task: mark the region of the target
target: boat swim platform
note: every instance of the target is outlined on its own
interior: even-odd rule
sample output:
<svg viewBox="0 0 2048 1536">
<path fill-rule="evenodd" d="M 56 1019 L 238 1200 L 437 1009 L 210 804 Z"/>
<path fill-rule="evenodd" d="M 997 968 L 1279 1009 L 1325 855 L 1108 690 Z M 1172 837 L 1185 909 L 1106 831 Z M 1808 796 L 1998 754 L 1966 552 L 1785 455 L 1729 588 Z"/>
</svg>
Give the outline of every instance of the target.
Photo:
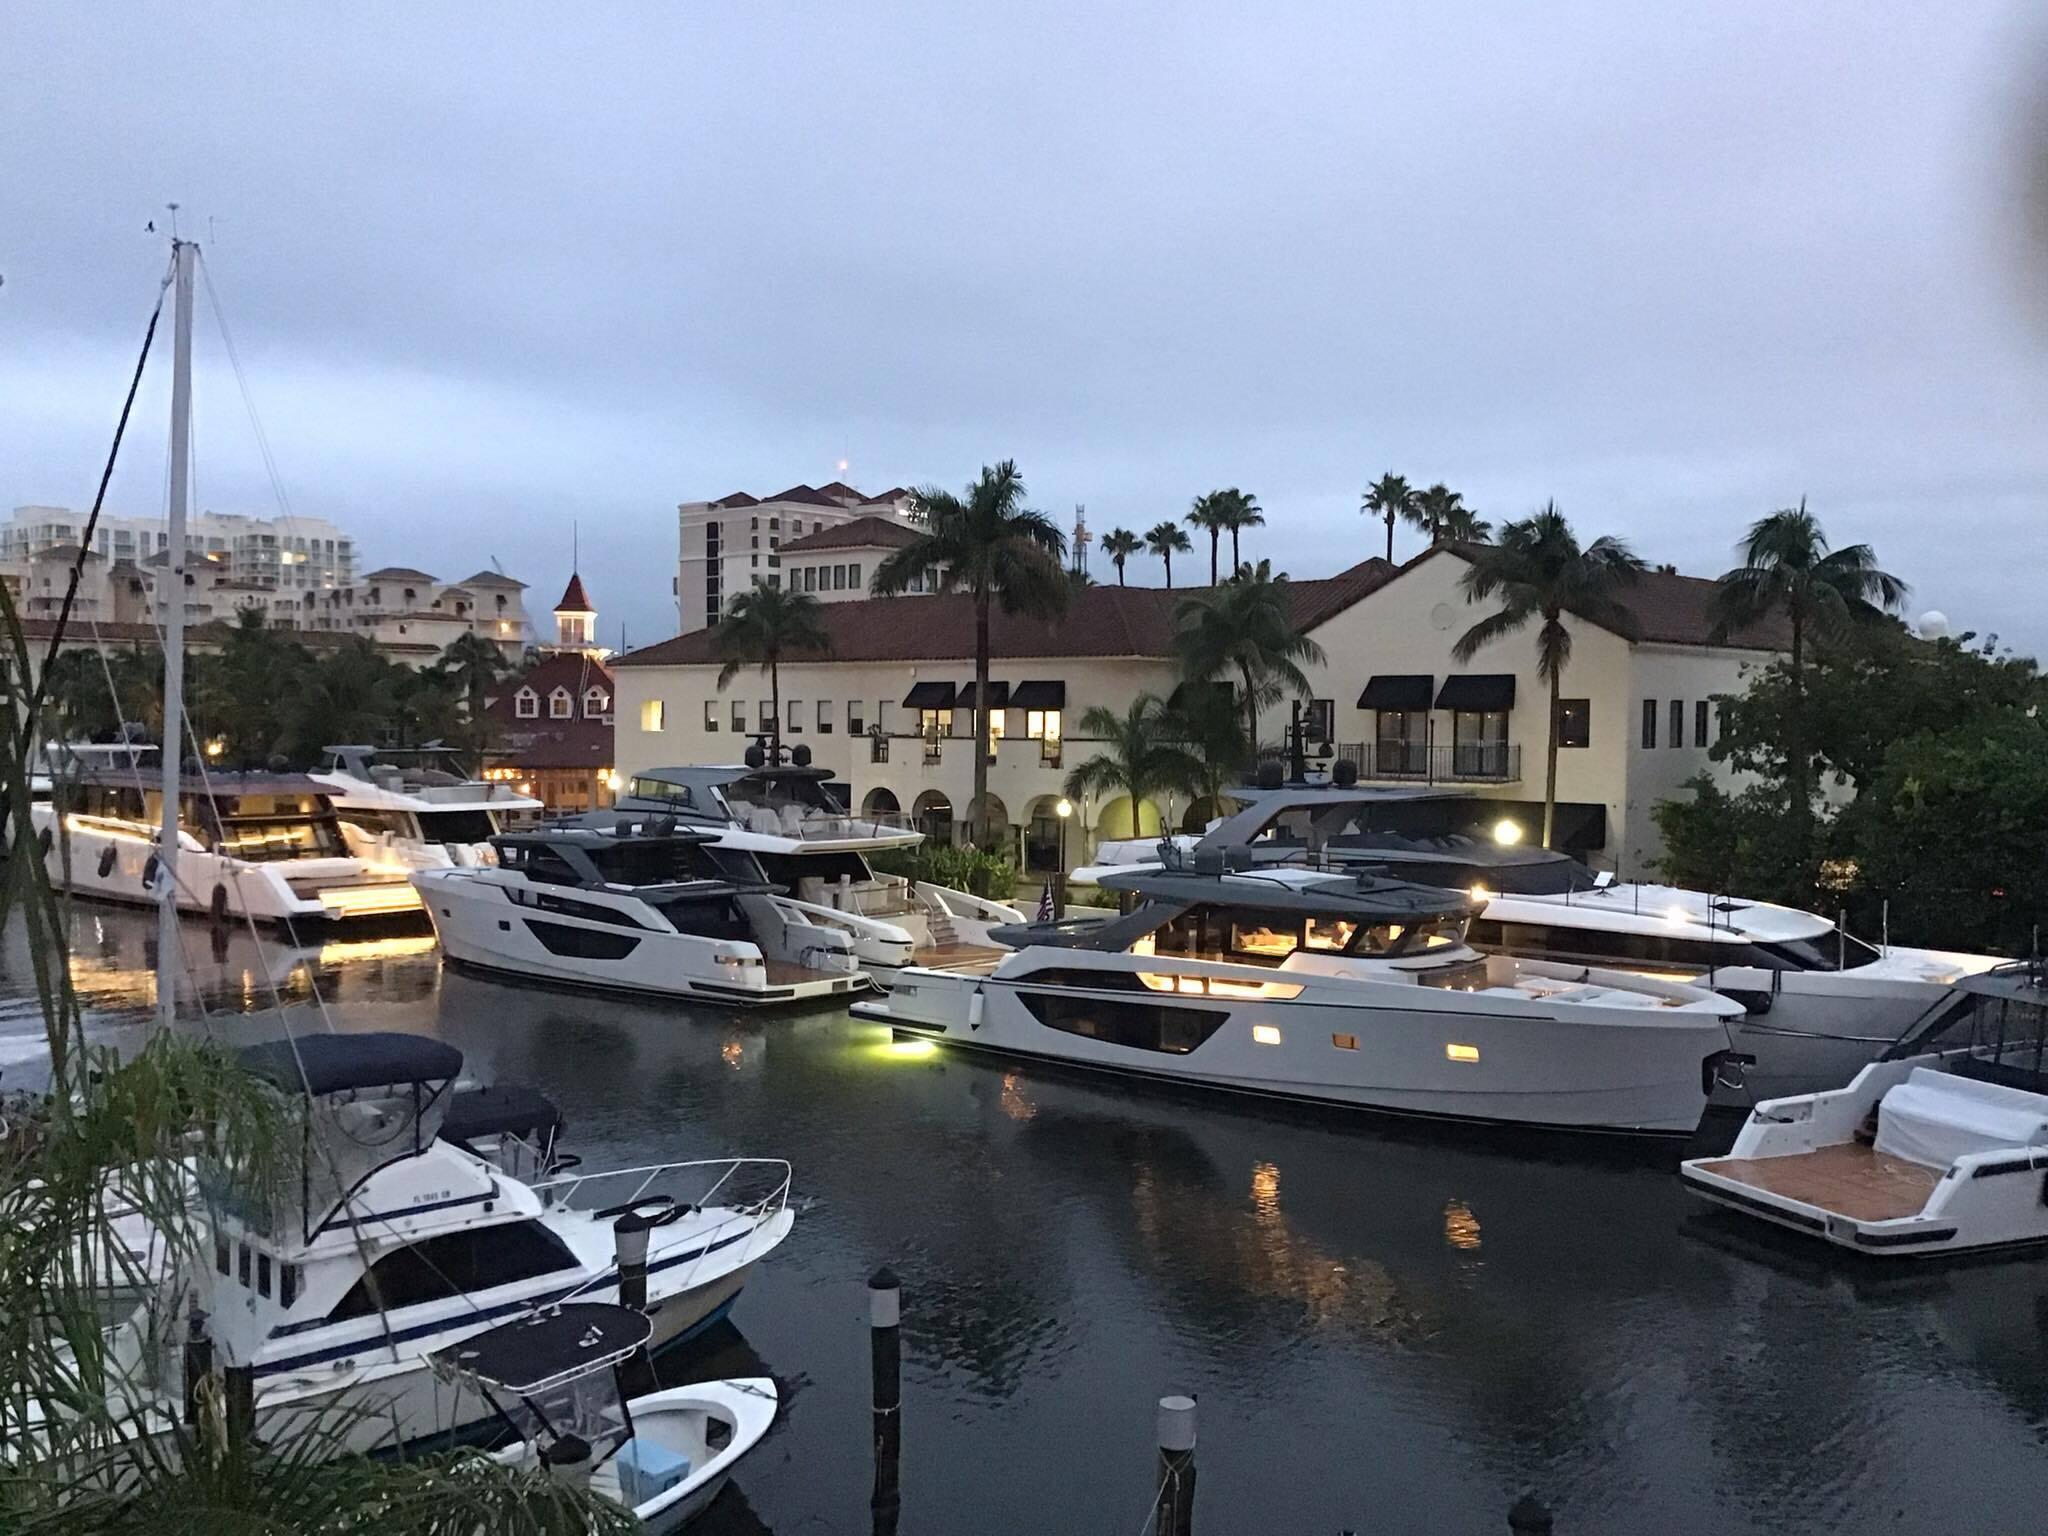
<svg viewBox="0 0 2048 1536">
<path fill-rule="evenodd" d="M 1883 1153 L 1860 1141 L 1820 1147 L 1812 1152 L 1758 1159 L 1723 1158 L 1698 1164 L 1700 1171 L 1859 1221 L 1884 1221 L 1920 1215 L 1944 1171 Z"/>
<path fill-rule="evenodd" d="M 793 962 L 774 960 L 763 960 L 766 981 L 770 986 L 785 987 L 837 982 L 850 982 L 855 979 L 849 972 L 831 971 L 809 967 Z"/>
<path fill-rule="evenodd" d="M 954 943 L 921 947 L 913 950 L 912 965 L 932 969 L 973 973 L 991 971 L 1010 951 L 1003 948 Z"/>
</svg>

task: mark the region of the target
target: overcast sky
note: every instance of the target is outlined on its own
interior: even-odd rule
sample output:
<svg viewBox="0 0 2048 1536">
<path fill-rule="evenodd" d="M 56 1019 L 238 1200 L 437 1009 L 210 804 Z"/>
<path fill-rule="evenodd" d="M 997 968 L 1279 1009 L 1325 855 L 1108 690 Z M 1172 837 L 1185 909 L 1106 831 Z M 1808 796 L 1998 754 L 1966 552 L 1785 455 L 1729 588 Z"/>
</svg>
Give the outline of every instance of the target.
<svg viewBox="0 0 2048 1536">
<path fill-rule="evenodd" d="M 175 198 L 211 269 L 292 508 L 353 527 L 368 559 L 460 577 L 494 557 L 551 605 L 568 573 L 572 518 L 607 641 L 672 633 L 676 502 L 843 477 L 859 487 L 965 482 L 984 461 L 1016 457 L 1038 506 L 1142 530 L 1218 484 L 1252 489 L 1272 525 L 1250 547 L 1299 576 L 1326 574 L 1380 547 L 1356 508 L 1364 483 L 1384 470 L 1450 483 L 1496 520 L 1556 498 L 1583 535 L 1624 534 L 1645 557 L 1717 574 L 1747 520 L 1805 494 L 1839 543 L 1867 539 L 1926 607 L 2039 652 L 2048 496 L 2048 268 L 2025 256 L 2023 172 L 2047 48 L 2019 5 L 1898 3 L 1129 5 L 814 4 L 89 6 L 10 0 L 0 17 L 0 502 L 87 505 L 166 253 L 143 226 Z M 197 455 L 201 506 L 269 514 L 278 506 L 202 294 Z M 109 498 L 117 512 L 162 510 L 168 347 Z"/>
</svg>

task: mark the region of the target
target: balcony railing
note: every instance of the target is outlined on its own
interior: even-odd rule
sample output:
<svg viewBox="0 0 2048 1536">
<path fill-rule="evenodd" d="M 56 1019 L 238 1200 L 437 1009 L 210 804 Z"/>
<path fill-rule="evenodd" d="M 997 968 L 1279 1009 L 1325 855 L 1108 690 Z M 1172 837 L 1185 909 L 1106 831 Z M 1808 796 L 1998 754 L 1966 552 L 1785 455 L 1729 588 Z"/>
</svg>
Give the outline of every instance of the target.
<svg viewBox="0 0 2048 1536">
<path fill-rule="evenodd" d="M 1400 742 L 1340 744 L 1335 755 L 1357 763 L 1361 780 L 1412 783 L 1510 783 L 1521 778 L 1521 746 L 1515 743 L 1492 741 L 1451 744 L 1404 743 Z"/>
</svg>

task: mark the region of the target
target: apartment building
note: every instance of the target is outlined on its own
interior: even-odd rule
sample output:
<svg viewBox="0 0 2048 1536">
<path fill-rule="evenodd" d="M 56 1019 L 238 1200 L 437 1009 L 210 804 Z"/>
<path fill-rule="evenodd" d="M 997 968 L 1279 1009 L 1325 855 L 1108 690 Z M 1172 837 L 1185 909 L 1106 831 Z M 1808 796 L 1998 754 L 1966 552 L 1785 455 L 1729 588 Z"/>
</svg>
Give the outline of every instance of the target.
<svg viewBox="0 0 2048 1536">
<path fill-rule="evenodd" d="M 263 589 L 292 590 L 346 587 L 356 580 L 356 545 L 352 536 L 328 520 L 314 517 L 264 518 L 203 511 L 187 518 L 186 540 L 188 561 L 206 560 L 230 580 Z M 77 547 L 83 540 L 88 514 L 63 507 L 17 506 L 9 523 L 0 524 L 0 567 L 18 570 L 32 557 L 62 546 Z M 102 515 L 94 529 L 90 552 L 113 564 L 140 564 L 168 550 L 168 532 L 165 518 Z"/>
<path fill-rule="evenodd" d="M 976 731 L 986 732 L 992 819 L 1010 827 L 1027 862 L 1047 863 L 1058 833 L 1054 812 L 1070 769 L 1093 753 L 1075 723 L 1094 704 L 1122 711 L 1140 691 L 1170 697 L 1179 683 L 1173 643 L 1175 609 L 1191 592 L 1105 586 L 1080 590 L 1056 623 L 996 614 L 989 709 L 973 708 L 973 605 L 963 594 L 834 602 L 825 611 L 830 659 L 787 658 L 780 667 L 784 744 L 804 744 L 861 811 L 906 816 L 935 837 L 951 837 L 968 820 Z M 1533 630 L 1497 640 L 1462 664 L 1451 655 L 1458 638 L 1489 609 L 1468 603 L 1459 584 L 1467 559 L 1444 547 L 1396 568 L 1374 557 L 1331 577 L 1291 582 L 1295 623 L 1323 647 L 1304 721 L 1311 754 L 1357 761 L 1363 783 L 1436 786 L 1535 835 L 1540 828 L 1548 690 L 1536 674 Z M 1599 867 L 1639 872 L 1662 848 L 1649 811 L 1695 772 L 1726 772 L 1709 761 L 1717 695 L 1735 692 L 1785 641 L 1778 624 L 1761 625 L 1713 644 L 1709 580 L 1652 571 L 1625 594 L 1632 636 L 1571 616 L 1573 648 L 1561 713 L 1557 842 Z M 770 723 L 767 682 L 749 670 L 720 691 L 714 637 L 699 630 L 615 659 L 618 772 L 669 765 L 736 761 Z M 1077 858 L 1097 840 L 1205 824 L 1217 808 L 1167 795 L 1152 803 L 1076 801 Z M 1261 735 L 1278 740 L 1286 711 L 1268 711 Z"/>
<path fill-rule="evenodd" d="M 912 495 L 900 486 L 871 497 L 836 480 L 823 486 L 798 485 L 764 498 L 738 491 L 715 501 L 682 503 L 678 509 L 679 565 L 674 587 L 681 633 L 714 624 L 729 599 L 758 581 L 771 587 L 784 584 L 786 545 L 858 521 L 912 528 Z M 826 564 L 844 567 L 860 564 L 871 574 L 872 552 L 864 547 L 857 557 L 851 550 Z"/>
</svg>

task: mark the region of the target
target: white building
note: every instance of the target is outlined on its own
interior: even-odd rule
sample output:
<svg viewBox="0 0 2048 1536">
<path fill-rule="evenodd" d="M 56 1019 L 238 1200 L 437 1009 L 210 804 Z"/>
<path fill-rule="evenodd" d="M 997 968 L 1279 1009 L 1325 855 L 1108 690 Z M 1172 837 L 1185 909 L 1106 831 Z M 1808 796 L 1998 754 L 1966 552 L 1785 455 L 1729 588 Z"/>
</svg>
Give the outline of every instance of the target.
<svg viewBox="0 0 2048 1536">
<path fill-rule="evenodd" d="M 186 537 L 188 560 L 207 559 L 230 580 L 268 589 L 297 590 L 346 587 L 356 580 L 355 543 L 352 536 L 324 518 L 306 517 L 269 519 L 204 511 L 188 518 Z M 18 572 L 31 556 L 62 546 L 78 546 L 89 514 L 56 507 L 19 506 L 8 524 L 0 524 L 0 564 Z M 103 515 L 94 528 L 91 552 L 110 562 L 141 564 L 168 549 L 168 533 L 164 518 Z"/>
<path fill-rule="evenodd" d="M 679 504 L 679 565 L 675 585 L 680 631 L 687 633 L 715 622 L 727 600 L 758 581 L 780 587 L 784 571 L 783 545 L 861 519 L 910 526 L 912 498 L 901 486 L 871 497 L 837 481 L 818 487 L 799 485 L 762 499 L 740 491 L 714 501 Z"/>
<path fill-rule="evenodd" d="M 1432 785 L 1456 791 L 1485 823 L 1512 818 L 1533 838 L 1540 829 L 1548 688 L 1536 677 L 1534 628 L 1489 644 L 1467 664 L 1453 661 L 1453 644 L 1488 608 L 1469 605 L 1458 585 L 1466 560 L 1446 547 L 1394 569 L 1375 557 L 1330 578 L 1292 582 L 1295 622 L 1325 650 L 1327 662 L 1310 670 L 1309 741 L 1358 763 L 1364 783 Z M 1726 645 L 1709 644 L 1711 581 L 1652 571 L 1624 594 L 1634 638 L 1576 618 L 1561 710 L 1557 842 L 1600 867 L 1638 873 L 1661 850 L 1650 809 L 1695 773 L 1727 773 L 1707 758 L 1715 727 L 1713 696 L 1735 692 L 1781 640 L 1776 626 L 1759 626 Z M 807 745 L 855 806 L 872 813 L 902 812 L 938 836 L 967 821 L 972 779 L 972 601 L 957 595 L 835 601 L 825 612 L 831 659 L 786 658 L 780 667 L 784 743 Z M 990 814 L 1015 829 L 1028 859 L 1047 864 L 1066 773 L 1093 753 L 1074 723 L 1097 703 L 1121 712 L 1141 690 L 1169 697 L 1179 681 L 1173 656 L 1174 611 L 1189 591 L 1103 586 L 1076 591 L 1065 618 L 1052 623 L 995 614 L 992 625 Z M 746 670 L 721 692 L 713 635 L 701 630 L 616 658 L 618 771 L 626 775 L 658 765 L 734 762 L 768 722 L 767 681 Z M 1097 838 L 1151 833 L 1163 821 L 1200 827 L 1213 809 L 1181 798 L 1160 804 L 1079 803 L 1075 859 Z M 1280 737 L 1285 711 L 1267 712 L 1263 737 Z"/>
</svg>

